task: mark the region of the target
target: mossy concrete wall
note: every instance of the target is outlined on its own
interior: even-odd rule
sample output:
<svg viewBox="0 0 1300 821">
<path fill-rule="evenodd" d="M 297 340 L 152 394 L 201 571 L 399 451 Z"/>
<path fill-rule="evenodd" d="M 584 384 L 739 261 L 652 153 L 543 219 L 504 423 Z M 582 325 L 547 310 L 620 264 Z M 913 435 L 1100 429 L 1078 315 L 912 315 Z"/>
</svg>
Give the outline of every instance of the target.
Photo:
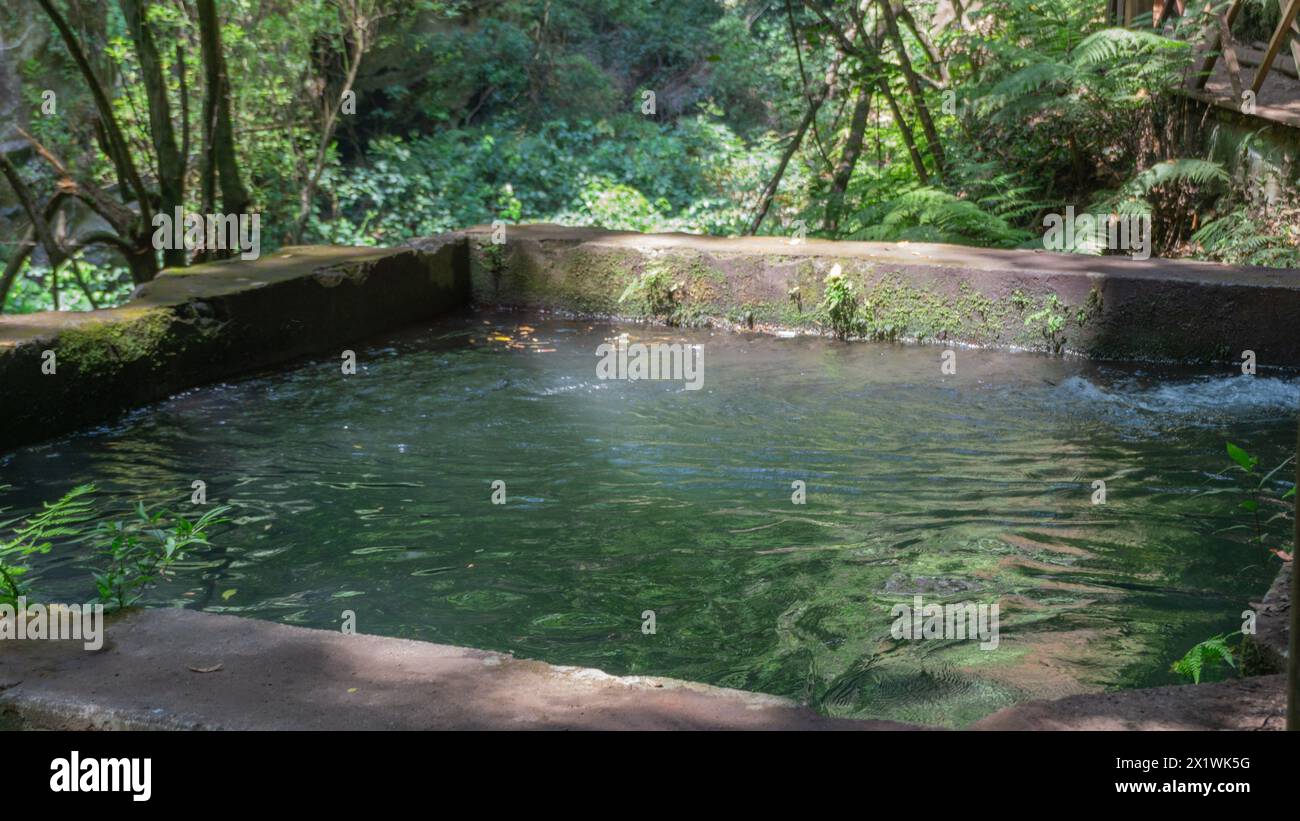
<svg viewBox="0 0 1300 821">
<path fill-rule="evenodd" d="M 636 317 L 678 324 L 719 324 L 766 330 L 831 331 L 822 303 L 825 277 L 837 263 L 859 299 L 852 336 L 871 339 L 950 342 L 1080 354 L 1105 359 L 1204 362 L 1236 362 L 1243 350 L 1254 350 L 1260 366 L 1300 367 L 1300 272 L 1195 262 L 980 249 L 930 244 L 801 241 L 778 238 L 715 238 L 684 235 L 647 235 L 545 225 L 507 226 L 503 245 L 494 243 L 490 227 L 469 228 L 472 290 L 477 303 Z"/>
<path fill-rule="evenodd" d="M 990 250 L 926 244 L 807 241 L 796 244 L 781 238 L 713 238 L 675 234 L 655 235 L 534 225 L 507 227 L 500 245 L 486 227 L 419 240 L 399 249 L 293 247 L 256 262 L 224 262 L 165 273 L 120 308 L 86 313 L 63 312 L 0 317 L 0 452 L 101 421 L 120 410 L 157 400 L 183 389 L 250 372 L 308 354 L 342 351 L 345 344 L 475 302 L 652 320 L 677 324 L 820 333 L 833 331 L 823 304 L 826 277 L 837 263 L 857 298 L 849 336 L 871 339 L 972 344 L 1080 354 L 1096 358 L 1231 363 L 1252 349 L 1260 366 L 1300 367 L 1300 271 L 1223 266 L 1205 263 Z M 55 355 L 55 373 L 45 373 L 47 351 Z"/>
<path fill-rule="evenodd" d="M 342 351 L 347 343 L 464 306 L 469 298 L 465 242 L 450 234 L 423 250 L 320 247 L 291 248 L 254 262 L 221 262 L 168 272 L 142 287 L 134 298 L 121 308 L 82 313 L 62 312 L 0 317 L 0 451 L 96 423 L 120 410 L 164 398 L 183 389 L 249 372 L 308 354 Z M 46 373 L 49 352 L 53 352 L 54 373 Z"/>
</svg>

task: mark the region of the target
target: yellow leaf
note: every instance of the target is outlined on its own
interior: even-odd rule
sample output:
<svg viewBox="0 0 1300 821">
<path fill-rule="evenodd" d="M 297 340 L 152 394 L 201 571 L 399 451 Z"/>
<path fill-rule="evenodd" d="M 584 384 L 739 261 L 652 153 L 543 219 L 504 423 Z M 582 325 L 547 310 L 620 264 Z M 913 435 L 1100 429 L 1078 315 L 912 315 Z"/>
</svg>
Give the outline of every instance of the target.
<svg viewBox="0 0 1300 821">
<path fill-rule="evenodd" d="M 230 589 L 225 591 L 221 594 L 223 601 L 227 601 L 231 598 L 237 593 L 237 589 Z"/>
</svg>

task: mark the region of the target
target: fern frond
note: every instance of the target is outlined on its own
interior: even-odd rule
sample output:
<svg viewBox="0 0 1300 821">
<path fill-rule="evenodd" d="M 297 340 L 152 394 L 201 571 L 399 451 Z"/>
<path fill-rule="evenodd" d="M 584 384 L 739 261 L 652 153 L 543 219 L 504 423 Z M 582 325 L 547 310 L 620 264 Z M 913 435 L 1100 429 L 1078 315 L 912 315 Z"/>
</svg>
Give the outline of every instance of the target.
<svg viewBox="0 0 1300 821">
<path fill-rule="evenodd" d="M 1229 176 L 1220 163 L 1196 158 L 1179 158 L 1158 163 L 1141 172 L 1125 185 L 1125 192 L 1131 195 L 1145 196 L 1158 186 L 1181 182 L 1199 185 L 1214 183 L 1227 183 Z"/>
<path fill-rule="evenodd" d="M 95 491 L 95 485 L 86 484 L 75 487 L 54 503 L 44 503 L 42 511 L 28 518 L 15 533 L 16 538 L 4 547 L 8 550 L 16 550 L 24 554 L 49 551 L 49 539 L 79 535 L 84 524 L 93 518 L 93 503 L 87 497 Z"/>
<path fill-rule="evenodd" d="M 1073 79 L 1075 73 L 1073 67 L 1068 64 L 1049 61 L 1043 61 L 1030 64 L 1005 78 L 995 86 L 984 99 L 985 103 L 993 109 L 1001 108 L 1028 95 L 1036 93 L 1048 86 L 1066 83 Z"/>
<path fill-rule="evenodd" d="M 1199 684 L 1203 670 L 1222 662 L 1235 669 L 1234 652 L 1226 640 L 1234 633 L 1215 636 L 1199 643 L 1190 649 L 1183 658 L 1171 664 L 1171 671 L 1192 679 L 1194 684 Z"/>
<path fill-rule="evenodd" d="M 1072 54 L 1072 63 L 1079 67 L 1113 64 L 1122 57 L 1133 56 L 1160 50 L 1172 51 L 1188 48 L 1190 44 L 1170 39 L 1153 31 L 1136 29 L 1112 28 L 1095 32 L 1081 41 Z"/>
</svg>

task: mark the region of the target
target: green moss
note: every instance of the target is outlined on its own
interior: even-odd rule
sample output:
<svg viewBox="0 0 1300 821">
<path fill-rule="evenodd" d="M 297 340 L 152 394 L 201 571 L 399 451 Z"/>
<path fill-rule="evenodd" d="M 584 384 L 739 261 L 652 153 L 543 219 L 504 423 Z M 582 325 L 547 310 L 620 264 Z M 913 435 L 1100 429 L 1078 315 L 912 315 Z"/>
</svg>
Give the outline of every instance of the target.
<svg viewBox="0 0 1300 821">
<path fill-rule="evenodd" d="M 66 329 L 60 334 L 57 346 L 58 358 L 74 366 L 81 372 L 112 372 L 140 359 L 155 358 L 167 350 L 165 344 L 175 318 L 170 309 L 132 309 L 133 316 L 123 317 L 120 311 L 115 319 L 89 323 Z"/>
<path fill-rule="evenodd" d="M 868 336 L 873 339 L 890 340 L 909 338 L 919 341 L 957 339 L 984 344 L 996 343 L 1002 334 L 1006 309 L 994 300 L 979 293 L 967 283 L 962 283 L 955 296 L 913 286 L 905 282 L 901 274 L 892 274 L 883 278 L 868 292 L 864 308 Z"/>
<path fill-rule="evenodd" d="M 1001 299 L 987 296 L 965 281 L 954 288 L 917 285 L 901 272 L 878 274 L 869 261 L 841 259 L 842 277 L 858 299 L 849 316 L 840 311 L 838 326 L 825 306 L 826 268 L 810 258 L 767 254 L 761 258 L 746 257 L 732 267 L 753 274 L 729 275 L 715 257 L 688 248 L 651 253 L 633 247 L 571 245 L 556 253 L 541 245 L 508 253 L 491 301 L 562 309 L 582 313 L 623 316 L 685 326 L 707 326 L 718 320 L 745 327 L 759 325 L 801 329 L 820 328 L 853 338 L 877 340 L 959 341 L 982 345 L 1012 344 L 1059 353 L 1066 347 L 1068 328 L 1088 326 L 1101 312 L 1101 293 L 1094 288 L 1083 305 L 1070 306 L 1055 293 L 1027 294 L 1020 289 Z M 784 299 L 772 295 L 772 272 L 785 271 Z M 486 278 L 494 262 L 485 257 L 475 281 Z"/>
</svg>

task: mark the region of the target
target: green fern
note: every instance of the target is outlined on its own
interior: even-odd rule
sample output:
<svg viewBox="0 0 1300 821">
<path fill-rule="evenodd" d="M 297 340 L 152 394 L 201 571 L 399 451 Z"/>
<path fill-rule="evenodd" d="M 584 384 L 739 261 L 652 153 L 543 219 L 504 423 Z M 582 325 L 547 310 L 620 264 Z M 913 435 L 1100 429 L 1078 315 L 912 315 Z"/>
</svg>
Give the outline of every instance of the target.
<svg viewBox="0 0 1300 821">
<path fill-rule="evenodd" d="M 1158 163 L 1136 175 L 1126 186 L 1126 193 L 1145 196 L 1158 186 L 1180 183 L 1199 185 L 1228 182 L 1229 176 L 1220 163 L 1194 158 L 1179 158 Z"/>
<path fill-rule="evenodd" d="M 853 238 L 875 241 L 917 241 L 989 246 L 1012 247 L 1028 238 L 1029 233 L 1011 225 L 1008 220 L 983 208 L 978 204 L 935 188 L 921 188 L 906 193 L 878 207 L 872 225 L 858 232 Z"/>
<path fill-rule="evenodd" d="M 1096 191 L 1091 201 L 1092 210 L 1130 216 L 1152 215 L 1154 209 L 1151 196 L 1157 189 L 1180 184 L 1196 188 L 1225 185 L 1231 179 L 1220 163 L 1196 158 L 1178 158 L 1161 162 L 1139 172 L 1117 190 Z"/>
<path fill-rule="evenodd" d="M 1182 52 L 1190 49 L 1190 44 L 1168 38 L 1156 32 L 1138 29 L 1112 28 L 1093 33 L 1080 42 L 1071 55 L 1073 64 L 1079 67 L 1104 65 L 1109 66 L 1124 58 L 1135 57 L 1157 52 Z"/>
<path fill-rule="evenodd" d="M 1257 222 L 1246 207 L 1240 207 L 1206 223 L 1191 236 L 1192 242 L 1198 245 L 1205 255 L 1216 261 L 1232 264 L 1242 264 L 1275 267 L 1300 267 L 1300 243 L 1281 234 L 1271 232 Z"/>
<path fill-rule="evenodd" d="M 93 518 L 93 505 L 88 496 L 95 491 L 95 486 L 87 484 L 75 487 L 54 503 L 44 503 L 42 511 L 26 519 L 24 523 L 13 531 L 13 535 L 8 541 L 0 541 L 0 603 L 15 604 L 20 596 L 26 595 L 28 588 L 20 578 L 30 571 L 23 560 L 33 555 L 48 553 L 52 545 L 50 540 L 81 535 L 85 524 Z"/>
<path fill-rule="evenodd" d="M 1234 650 L 1227 642 L 1228 638 L 1240 633 L 1218 635 L 1205 640 L 1192 647 L 1182 658 L 1171 665 L 1171 671 L 1192 680 L 1194 684 L 1199 684 L 1203 671 L 1222 662 L 1235 669 Z"/>
</svg>

